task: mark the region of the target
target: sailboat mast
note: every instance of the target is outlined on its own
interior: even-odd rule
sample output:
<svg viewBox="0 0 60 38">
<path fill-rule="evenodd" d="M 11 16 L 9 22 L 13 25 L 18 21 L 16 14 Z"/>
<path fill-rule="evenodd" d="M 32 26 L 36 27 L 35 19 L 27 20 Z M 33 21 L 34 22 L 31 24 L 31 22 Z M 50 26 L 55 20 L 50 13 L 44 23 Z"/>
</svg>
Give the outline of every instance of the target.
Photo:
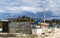
<svg viewBox="0 0 60 38">
<path fill-rule="evenodd" d="M 46 18 L 45 11 L 45 7 L 44 9 L 44 24 L 45 22 Z"/>
</svg>

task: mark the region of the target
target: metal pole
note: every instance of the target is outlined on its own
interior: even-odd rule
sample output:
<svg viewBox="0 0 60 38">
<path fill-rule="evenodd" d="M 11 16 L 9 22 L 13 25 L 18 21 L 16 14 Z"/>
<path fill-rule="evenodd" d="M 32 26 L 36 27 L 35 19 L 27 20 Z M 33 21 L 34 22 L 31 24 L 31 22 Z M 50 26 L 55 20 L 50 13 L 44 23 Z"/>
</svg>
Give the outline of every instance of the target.
<svg viewBox="0 0 60 38">
<path fill-rule="evenodd" d="M 46 18 L 45 11 L 45 7 L 44 9 L 44 24 L 45 22 Z"/>
</svg>

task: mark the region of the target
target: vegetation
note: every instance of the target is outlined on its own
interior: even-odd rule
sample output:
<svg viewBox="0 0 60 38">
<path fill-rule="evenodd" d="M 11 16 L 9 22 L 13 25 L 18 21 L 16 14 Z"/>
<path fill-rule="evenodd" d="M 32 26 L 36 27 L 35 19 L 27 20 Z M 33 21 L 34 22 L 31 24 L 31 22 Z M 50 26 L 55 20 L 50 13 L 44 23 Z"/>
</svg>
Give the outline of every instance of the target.
<svg viewBox="0 0 60 38">
<path fill-rule="evenodd" d="M 2 28 L 2 21 L 0 19 L 0 28 Z"/>
<path fill-rule="evenodd" d="M 53 20 L 46 20 L 47 23 L 53 23 L 60 24 L 60 20 L 56 19 L 51 19 Z"/>
<path fill-rule="evenodd" d="M 28 22 L 33 23 L 34 21 L 34 19 L 26 16 L 25 15 L 21 17 L 19 16 L 16 18 L 11 18 L 7 20 L 9 20 L 15 22 Z"/>
<path fill-rule="evenodd" d="M 60 23 L 60 20 L 54 19 L 51 21 L 54 23 Z"/>
<path fill-rule="evenodd" d="M 17 18 L 11 18 L 8 20 L 15 22 L 27 22 L 34 23 L 35 20 L 33 18 L 29 17 L 28 17 L 24 15 L 25 16 L 20 17 L 19 15 Z M 56 19 L 51 19 L 53 20 L 46 20 L 46 23 L 55 23 L 60 24 L 60 20 Z M 42 22 L 44 21 L 41 19 L 39 19 L 43 21 Z"/>
</svg>

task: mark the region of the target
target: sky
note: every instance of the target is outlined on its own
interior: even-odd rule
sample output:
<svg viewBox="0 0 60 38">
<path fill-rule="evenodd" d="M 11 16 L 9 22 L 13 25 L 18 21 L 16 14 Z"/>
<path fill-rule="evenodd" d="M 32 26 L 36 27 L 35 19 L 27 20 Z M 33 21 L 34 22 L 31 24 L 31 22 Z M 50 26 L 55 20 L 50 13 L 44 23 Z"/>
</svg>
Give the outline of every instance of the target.
<svg viewBox="0 0 60 38">
<path fill-rule="evenodd" d="M 27 16 L 35 18 L 43 18 L 43 17 L 44 9 L 46 14 L 46 19 L 50 19 L 48 20 L 53 19 L 60 19 L 60 0 L 0 0 L 0 20 L 7 19 L 5 18 L 10 18 L 20 16 L 26 15 Z"/>
</svg>

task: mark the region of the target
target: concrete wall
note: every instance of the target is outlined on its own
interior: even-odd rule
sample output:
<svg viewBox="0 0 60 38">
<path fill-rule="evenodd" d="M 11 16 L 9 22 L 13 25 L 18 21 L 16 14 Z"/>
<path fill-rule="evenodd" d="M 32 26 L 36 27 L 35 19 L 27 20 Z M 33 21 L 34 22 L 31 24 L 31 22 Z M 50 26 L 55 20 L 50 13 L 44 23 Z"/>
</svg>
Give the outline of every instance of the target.
<svg viewBox="0 0 60 38">
<path fill-rule="evenodd" d="M 31 24 L 27 22 L 20 22 L 22 23 L 16 22 L 11 22 L 9 25 L 9 32 L 12 33 L 21 33 L 25 34 L 23 33 L 30 34 L 32 30 L 31 29 Z"/>
</svg>

